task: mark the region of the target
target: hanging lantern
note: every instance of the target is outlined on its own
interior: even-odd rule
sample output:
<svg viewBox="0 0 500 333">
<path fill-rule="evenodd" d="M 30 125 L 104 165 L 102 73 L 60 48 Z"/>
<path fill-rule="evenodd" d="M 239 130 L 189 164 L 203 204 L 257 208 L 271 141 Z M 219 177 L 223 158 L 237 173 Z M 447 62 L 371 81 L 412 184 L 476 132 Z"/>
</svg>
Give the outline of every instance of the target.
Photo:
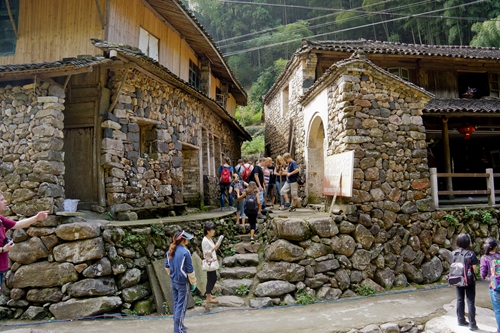
<svg viewBox="0 0 500 333">
<path fill-rule="evenodd" d="M 471 135 L 476 129 L 476 127 L 472 125 L 466 124 L 468 125 L 463 125 L 458 128 L 459 134 L 460 132 L 463 136 L 464 134 L 464 140 L 469 140 Z"/>
</svg>

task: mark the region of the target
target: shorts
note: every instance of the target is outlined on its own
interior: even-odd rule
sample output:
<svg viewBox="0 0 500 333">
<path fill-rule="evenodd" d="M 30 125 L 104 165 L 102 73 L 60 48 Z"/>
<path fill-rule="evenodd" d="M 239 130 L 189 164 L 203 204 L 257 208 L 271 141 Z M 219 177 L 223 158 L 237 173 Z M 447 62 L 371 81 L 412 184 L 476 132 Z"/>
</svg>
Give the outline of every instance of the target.
<svg viewBox="0 0 500 333">
<path fill-rule="evenodd" d="M 244 204 L 245 200 L 243 199 L 240 200 L 236 200 L 236 207 L 237 211 L 236 212 L 238 215 L 239 213 L 241 218 L 245 218 L 247 217 L 244 211 Z"/>
<path fill-rule="evenodd" d="M 298 183 L 296 182 L 291 183 L 287 182 L 283 185 L 283 186 L 281 190 L 282 195 L 291 191 L 291 195 L 292 199 L 297 199 L 298 197 Z"/>
<path fill-rule="evenodd" d="M 276 196 L 276 184 L 274 183 L 269 183 L 267 189 L 266 197 L 271 198 Z"/>
</svg>

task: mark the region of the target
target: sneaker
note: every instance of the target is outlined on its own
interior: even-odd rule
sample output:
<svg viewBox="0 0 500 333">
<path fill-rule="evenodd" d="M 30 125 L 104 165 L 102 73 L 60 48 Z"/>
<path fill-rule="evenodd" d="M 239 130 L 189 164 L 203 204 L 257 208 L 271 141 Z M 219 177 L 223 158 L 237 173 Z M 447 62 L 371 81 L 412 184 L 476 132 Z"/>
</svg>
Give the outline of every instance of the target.
<svg viewBox="0 0 500 333">
<path fill-rule="evenodd" d="M 224 211 L 224 207 L 220 207 L 222 208 L 219 210 Z"/>
<path fill-rule="evenodd" d="M 469 322 L 465 320 L 464 321 L 460 321 L 458 322 L 458 326 L 468 326 L 469 324 Z"/>
<path fill-rule="evenodd" d="M 287 208 L 291 206 L 290 202 L 286 202 L 288 203 L 285 203 L 285 207 Z"/>
<path fill-rule="evenodd" d="M 266 217 L 266 216 L 262 214 L 258 214 L 257 217 L 259 219 L 265 219 Z"/>
<path fill-rule="evenodd" d="M 292 206 L 291 207 L 289 210 L 289 212 L 295 212 L 296 211 L 296 207 Z"/>
<path fill-rule="evenodd" d="M 279 210 L 281 211 L 285 210 L 285 207 L 284 206 L 280 206 Z"/>
<path fill-rule="evenodd" d="M 251 238 L 250 241 L 251 244 L 254 244 L 255 242 L 253 238 Z"/>
<path fill-rule="evenodd" d="M 474 331 L 478 330 L 478 326 L 476 325 L 472 326 L 471 327 L 470 325 L 469 330 Z"/>
</svg>

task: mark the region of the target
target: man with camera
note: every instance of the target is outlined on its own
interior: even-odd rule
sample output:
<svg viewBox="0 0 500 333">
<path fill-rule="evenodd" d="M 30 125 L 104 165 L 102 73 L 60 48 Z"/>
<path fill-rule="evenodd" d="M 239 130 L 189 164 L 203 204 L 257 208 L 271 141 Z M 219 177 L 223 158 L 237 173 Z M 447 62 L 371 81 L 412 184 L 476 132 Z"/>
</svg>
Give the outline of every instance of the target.
<svg viewBox="0 0 500 333">
<path fill-rule="evenodd" d="M 44 220 L 48 216 L 49 211 L 40 211 L 35 216 L 17 221 L 17 222 L 6 218 L 0 215 L 0 245 L 2 245 L 0 249 L 0 288 L 1 288 L 4 273 L 8 270 L 8 252 L 14 247 L 14 243 L 12 239 L 6 236 L 7 230 L 12 229 L 19 229 L 26 228 L 38 221 Z M 3 193 L 0 192 L 0 212 L 5 211 L 7 203 L 4 197 Z"/>
</svg>

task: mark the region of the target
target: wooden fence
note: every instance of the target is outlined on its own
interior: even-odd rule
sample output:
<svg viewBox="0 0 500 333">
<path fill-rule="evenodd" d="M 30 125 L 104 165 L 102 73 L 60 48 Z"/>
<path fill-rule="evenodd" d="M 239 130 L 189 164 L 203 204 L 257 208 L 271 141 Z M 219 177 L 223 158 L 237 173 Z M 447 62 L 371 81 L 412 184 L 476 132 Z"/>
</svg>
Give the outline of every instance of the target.
<svg viewBox="0 0 500 333">
<path fill-rule="evenodd" d="M 439 208 L 439 195 L 488 195 L 488 205 L 495 205 L 495 194 L 500 194 L 500 190 L 495 190 L 494 181 L 494 177 L 500 177 L 500 173 L 493 173 L 493 168 L 486 169 L 486 173 L 437 173 L 437 168 L 430 168 L 431 193 L 436 208 Z M 438 178 L 484 178 L 486 181 L 486 190 L 454 190 L 438 191 Z"/>
</svg>

